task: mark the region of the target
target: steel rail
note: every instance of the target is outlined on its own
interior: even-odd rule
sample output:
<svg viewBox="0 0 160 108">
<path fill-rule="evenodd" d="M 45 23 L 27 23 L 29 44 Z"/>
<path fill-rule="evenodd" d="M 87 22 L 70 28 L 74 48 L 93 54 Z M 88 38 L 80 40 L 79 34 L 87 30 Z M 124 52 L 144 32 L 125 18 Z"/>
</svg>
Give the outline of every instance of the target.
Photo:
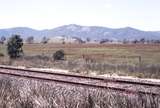
<svg viewBox="0 0 160 108">
<path fill-rule="evenodd" d="M 4 69 L 18 71 L 32 72 L 37 73 L 52 75 L 56 75 L 69 77 L 80 78 L 84 79 L 97 80 L 107 82 L 123 83 L 137 85 L 147 86 L 156 87 L 160 87 L 160 83 L 156 83 L 146 82 L 142 81 L 144 82 L 130 80 L 126 79 L 110 78 L 97 77 L 87 76 L 81 75 L 69 74 L 54 72 L 43 71 L 37 70 L 26 69 L 18 68 L 11 67 L 5 66 L 0 66 L 0 69 Z"/>
<path fill-rule="evenodd" d="M 155 96 L 160 95 L 160 94 L 152 92 L 144 91 L 131 90 L 123 88 L 109 87 L 102 85 L 97 85 L 85 83 L 75 82 L 69 81 L 59 80 L 51 78 L 47 78 L 35 76 L 30 75 L 18 74 L 12 73 L 8 73 L 0 71 L 0 74 L 5 75 L 17 77 L 21 77 L 31 79 L 41 80 L 49 82 L 54 82 L 66 84 L 75 85 L 77 86 L 78 85 L 87 87 L 98 88 L 112 90 L 116 91 L 123 92 L 130 94 L 138 94 L 151 95 Z"/>
</svg>

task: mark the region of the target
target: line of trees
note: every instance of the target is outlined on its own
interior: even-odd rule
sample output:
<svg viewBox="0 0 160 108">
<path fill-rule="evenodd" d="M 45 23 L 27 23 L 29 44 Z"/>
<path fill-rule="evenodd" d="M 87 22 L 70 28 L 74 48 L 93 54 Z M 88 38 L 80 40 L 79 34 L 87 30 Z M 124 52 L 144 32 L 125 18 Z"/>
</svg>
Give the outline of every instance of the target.
<svg viewBox="0 0 160 108">
<path fill-rule="evenodd" d="M 144 38 L 140 38 L 142 39 L 137 40 L 139 39 L 131 40 L 124 39 L 121 41 L 115 41 L 121 43 L 126 44 L 131 44 L 129 43 L 134 44 L 160 44 L 160 40 L 147 40 Z M 105 43 L 109 43 L 116 42 L 114 41 L 109 39 L 102 39 L 99 43 L 101 44 Z"/>
<path fill-rule="evenodd" d="M 160 44 L 160 40 L 156 39 L 158 40 L 148 40 L 144 38 L 140 38 L 142 39 L 138 39 L 130 40 L 124 39 L 120 41 L 116 41 L 109 39 L 103 39 L 100 41 L 98 42 L 101 44 L 108 43 L 112 43 L 116 42 L 126 44 L 140 44 L 138 43 L 143 44 Z M 34 38 L 34 36 L 29 36 L 25 41 L 26 43 L 31 44 L 35 43 L 36 42 Z M 91 41 L 91 39 L 90 38 L 86 38 L 86 42 L 84 41 L 80 38 L 73 37 L 76 38 L 79 43 L 87 43 Z M 5 36 L 1 36 L 0 39 L 0 44 L 3 44 L 7 42 L 8 40 Z M 41 43 L 45 44 L 49 42 L 49 38 L 48 38 L 44 36 L 41 40 L 40 43 Z M 65 42 L 64 40 L 63 45 Z"/>
<path fill-rule="evenodd" d="M 25 40 L 26 43 L 31 44 L 35 43 L 34 37 L 33 36 L 30 36 Z M 7 38 L 5 36 L 2 36 L 0 37 L 0 44 L 4 44 L 4 43 L 7 43 L 7 41 L 9 41 L 9 40 L 7 40 Z M 42 38 L 40 43 L 43 43 L 44 44 L 48 43 L 49 40 L 49 38 L 46 37 L 45 36 Z M 12 37 L 12 36 L 11 36 Z M 9 39 L 9 38 L 8 39 Z"/>
<path fill-rule="evenodd" d="M 126 41 L 124 42 L 123 40 L 123 43 L 127 43 L 140 44 L 138 43 L 145 44 L 160 44 L 160 40 L 147 40 L 144 38 L 143 38 L 139 39 L 140 40 L 136 39 L 131 41 Z"/>
<path fill-rule="evenodd" d="M 31 36 L 26 39 L 26 43 L 31 44 L 33 44 L 35 41 L 33 36 Z M 41 43 L 45 44 L 48 43 L 49 40 L 50 39 L 44 36 L 41 41 Z"/>
</svg>

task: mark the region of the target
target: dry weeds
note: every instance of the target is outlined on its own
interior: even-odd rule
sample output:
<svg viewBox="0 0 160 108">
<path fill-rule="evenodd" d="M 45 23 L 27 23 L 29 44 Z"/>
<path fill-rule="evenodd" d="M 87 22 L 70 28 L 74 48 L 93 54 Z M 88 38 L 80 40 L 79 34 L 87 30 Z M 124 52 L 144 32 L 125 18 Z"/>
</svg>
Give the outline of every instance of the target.
<svg viewBox="0 0 160 108">
<path fill-rule="evenodd" d="M 59 84 L 54 82 L 53 83 L 49 83 L 40 81 L 30 80 L 19 78 L 20 79 L 16 78 L 1 77 L 0 82 L 0 107 L 3 108 L 159 108 L 160 106 L 160 97 L 158 96 L 147 95 L 135 94 L 126 94 L 109 90 L 88 88 L 70 85 Z"/>
</svg>

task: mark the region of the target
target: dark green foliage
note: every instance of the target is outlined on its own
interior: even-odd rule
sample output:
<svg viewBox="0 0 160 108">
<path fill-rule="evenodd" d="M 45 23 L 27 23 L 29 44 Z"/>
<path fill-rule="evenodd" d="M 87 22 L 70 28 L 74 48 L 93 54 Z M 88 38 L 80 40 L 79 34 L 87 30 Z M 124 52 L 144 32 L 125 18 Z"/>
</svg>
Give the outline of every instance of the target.
<svg viewBox="0 0 160 108">
<path fill-rule="evenodd" d="M 7 44 L 7 48 L 8 54 L 10 57 L 11 58 L 16 58 L 20 57 L 23 53 L 23 48 L 22 50 L 23 42 L 23 41 L 21 37 L 19 36 L 21 35 L 13 35 L 9 40 Z"/>
<path fill-rule="evenodd" d="M 63 50 L 60 50 L 56 51 L 53 55 L 54 60 L 64 60 L 64 58 L 65 54 Z"/>
</svg>

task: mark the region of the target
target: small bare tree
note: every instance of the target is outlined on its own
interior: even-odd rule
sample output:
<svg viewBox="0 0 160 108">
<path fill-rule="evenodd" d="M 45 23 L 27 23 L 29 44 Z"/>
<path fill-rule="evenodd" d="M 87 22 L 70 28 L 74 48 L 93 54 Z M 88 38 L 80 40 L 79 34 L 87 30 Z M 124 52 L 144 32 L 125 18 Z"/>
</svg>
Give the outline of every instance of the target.
<svg viewBox="0 0 160 108">
<path fill-rule="evenodd" d="M 6 37 L 4 36 L 3 35 L 0 39 L 0 43 L 3 44 L 4 44 L 5 40 L 6 42 Z"/>
<path fill-rule="evenodd" d="M 30 44 L 34 43 L 34 38 L 35 37 L 31 36 L 27 38 L 26 41 L 26 42 Z"/>
<path fill-rule="evenodd" d="M 41 43 L 45 44 L 48 43 L 49 40 L 50 39 L 44 36 L 41 41 Z"/>
</svg>

